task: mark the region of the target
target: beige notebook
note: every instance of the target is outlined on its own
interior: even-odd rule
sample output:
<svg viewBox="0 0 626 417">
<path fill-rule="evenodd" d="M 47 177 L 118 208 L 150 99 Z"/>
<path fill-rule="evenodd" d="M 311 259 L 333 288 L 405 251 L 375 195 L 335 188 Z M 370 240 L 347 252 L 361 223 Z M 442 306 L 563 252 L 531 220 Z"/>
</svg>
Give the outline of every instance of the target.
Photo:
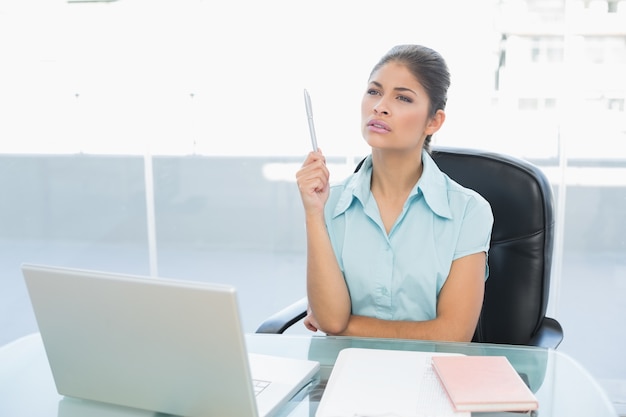
<svg viewBox="0 0 626 417">
<path fill-rule="evenodd" d="M 439 377 L 456 410 L 477 412 L 484 411 L 529 411 L 538 409 L 538 401 L 505 356 L 461 356 L 459 357 L 433 357 L 432 362 L 434 370 Z"/>
</svg>

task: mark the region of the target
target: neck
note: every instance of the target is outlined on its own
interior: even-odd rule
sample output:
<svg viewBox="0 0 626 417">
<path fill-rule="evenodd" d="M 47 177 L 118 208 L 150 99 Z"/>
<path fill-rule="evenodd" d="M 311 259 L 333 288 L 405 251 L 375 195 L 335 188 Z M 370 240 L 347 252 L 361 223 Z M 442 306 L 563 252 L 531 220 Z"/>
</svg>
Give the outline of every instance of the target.
<svg viewBox="0 0 626 417">
<path fill-rule="evenodd" d="M 391 153 L 373 150 L 372 155 L 373 170 L 371 184 L 371 190 L 376 194 L 392 197 L 406 198 L 408 194 L 413 188 L 421 176 L 423 171 L 423 166 L 421 156 L 421 152 L 408 154 L 404 152 Z"/>
</svg>

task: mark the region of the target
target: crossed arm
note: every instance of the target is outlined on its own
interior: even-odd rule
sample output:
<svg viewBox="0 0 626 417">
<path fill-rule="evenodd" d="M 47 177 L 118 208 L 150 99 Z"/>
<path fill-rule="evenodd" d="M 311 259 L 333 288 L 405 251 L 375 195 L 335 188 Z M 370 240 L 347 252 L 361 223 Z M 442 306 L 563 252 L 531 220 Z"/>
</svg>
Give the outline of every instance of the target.
<svg viewBox="0 0 626 417">
<path fill-rule="evenodd" d="M 481 310 L 484 292 L 484 275 L 485 253 L 478 253 L 461 258 L 453 262 L 450 274 L 440 293 L 437 303 L 436 319 L 418 322 L 402 321 L 389 321 L 359 316 L 351 316 L 345 329 L 341 334 L 346 335 L 431 340 L 462 341 L 471 341 Z"/>
</svg>

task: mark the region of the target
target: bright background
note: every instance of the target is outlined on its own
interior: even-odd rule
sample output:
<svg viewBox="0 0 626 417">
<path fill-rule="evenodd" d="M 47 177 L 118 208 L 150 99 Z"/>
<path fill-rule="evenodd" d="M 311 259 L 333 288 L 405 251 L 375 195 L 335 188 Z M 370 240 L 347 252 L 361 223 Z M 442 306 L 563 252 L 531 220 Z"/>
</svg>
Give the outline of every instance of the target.
<svg viewBox="0 0 626 417">
<path fill-rule="evenodd" d="M 318 142 L 328 156 L 334 179 L 341 179 L 367 151 L 359 134 L 360 100 L 372 65 L 395 43 L 420 43 L 438 50 L 447 59 L 452 75 L 446 124 L 434 139 L 438 145 L 471 147 L 503 152 L 530 160 L 545 171 L 554 186 L 558 217 L 553 283 L 549 314 L 564 324 L 565 339 L 559 349 L 578 359 L 603 384 L 619 411 L 626 407 L 626 363 L 623 359 L 626 313 L 626 116 L 626 1 L 523 0 L 346 2 L 324 0 L 306 4 L 296 1 L 120 0 L 112 2 L 81 2 L 54 0 L 0 0 L 0 344 L 37 330 L 19 270 L 22 261 L 231 283 L 239 288 L 245 331 L 253 331 L 264 317 L 304 294 L 304 236 L 301 207 L 292 176 L 310 147 L 302 93 L 306 87 L 312 95 Z"/>
</svg>

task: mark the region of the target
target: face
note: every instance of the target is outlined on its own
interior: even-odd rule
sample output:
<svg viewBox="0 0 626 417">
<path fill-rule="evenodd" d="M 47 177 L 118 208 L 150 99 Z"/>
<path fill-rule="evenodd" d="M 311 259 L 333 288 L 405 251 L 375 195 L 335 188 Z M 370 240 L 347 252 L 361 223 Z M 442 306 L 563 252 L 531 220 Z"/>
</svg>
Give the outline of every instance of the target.
<svg viewBox="0 0 626 417">
<path fill-rule="evenodd" d="M 413 150 L 417 152 L 421 152 L 425 138 L 440 128 L 443 116 L 443 111 L 439 111 L 432 119 L 428 117 L 430 100 L 424 88 L 404 65 L 396 62 L 389 62 L 371 75 L 365 95 L 362 100 L 362 129 L 363 137 L 372 148 L 392 150 Z"/>
</svg>

